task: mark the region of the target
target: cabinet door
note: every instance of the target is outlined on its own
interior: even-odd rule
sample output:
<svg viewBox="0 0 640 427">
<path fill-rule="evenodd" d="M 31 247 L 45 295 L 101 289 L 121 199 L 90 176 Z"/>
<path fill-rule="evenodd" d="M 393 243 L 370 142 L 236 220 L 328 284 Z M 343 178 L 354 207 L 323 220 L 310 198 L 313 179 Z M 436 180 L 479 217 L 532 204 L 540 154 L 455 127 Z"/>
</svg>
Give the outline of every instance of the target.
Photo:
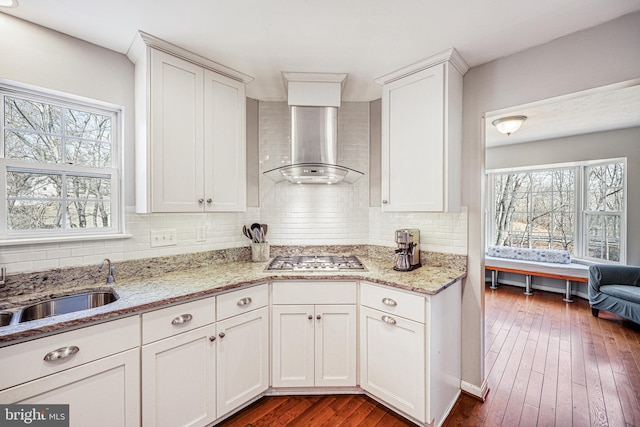
<svg viewBox="0 0 640 427">
<path fill-rule="evenodd" d="M 269 326 L 268 307 L 263 308 L 224 320 L 217 324 L 218 337 L 217 352 L 217 417 L 219 418 L 265 391 L 269 385 Z"/>
<path fill-rule="evenodd" d="M 142 426 L 204 426 L 216 419 L 215 404 L 215 360 L 216 356 L 215 341 L 215 325 L 212 324 L 142 346 Z"/>
<path fill-rule="evenodd" d="M 245 87 L 242 83 L 206 70 L 204 85 L 204 94 L 205 179 L 204 183 L 205 189 L 206 211 L 246 211 L 246 128 L 245 124 L 246 110 Z"/>
<path fill-rule="evenodd" d="M 136 348 L 29 382 L 0 392 L 0 403 L 47 404 L 69 404 L 69 426 L 74 427 L 110 427 L 117 426 L 134 427 L 140 425 L 139 393 L 140 389 L 139 374 L 139 350 Z"/>
<path fill-rule="evenodd" d="M 388 404 L 421 421 L 425 421 L 425 328 L 423 324 L 386 314 L 382 312 L 364 307 L 360 308 L 360 375 L 361 387 Z"/>
<path fill-rule="evenodd" d="M 356 310 L 355 305 L 317 305 L 315 309 L 315 386 L 356 386 Z"/>
<path fill-rule="evenodd" d="M 382 114 L 382 211 L 444 211 L 445 138 L 444 125 L 445 98 L 444 93 L 444 63 L 385 85 L 383 89 Z"/>
<path fill-rule="evenodd" d="M 314 307 L 310 305 L 273 305 L 273 332 L 272 382 L 274 387 L 308 387 L 314 385 Z"/>
<path fill-rule="evenodd" d="M 151 50 L 151 133 L 150 137 L 152 210 L 156 212 L 185 212 L 202 211 L 204 204 L 198 201 L 204 198 L 203 177 L 204 160 L 203 155 L 203 68 L 160 51 Z"/>
</svg>

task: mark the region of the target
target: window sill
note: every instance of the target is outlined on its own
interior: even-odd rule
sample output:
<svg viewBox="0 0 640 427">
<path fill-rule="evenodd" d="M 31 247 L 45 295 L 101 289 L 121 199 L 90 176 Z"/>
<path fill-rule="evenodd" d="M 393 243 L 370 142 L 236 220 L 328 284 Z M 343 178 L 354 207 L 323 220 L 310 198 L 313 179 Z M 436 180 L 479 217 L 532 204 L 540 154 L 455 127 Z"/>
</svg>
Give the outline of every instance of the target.
<svg viewBox="0 0 640 427">
<path fill-rule="evenodd" d="M 121 234 L 99 235 L 88 235 L 69 236 L 41 237 L 31 237 L 16 239 L 0 239 L 0 247 L 5 246 L 32 245 L 30 244 L 58 243 L 74 242 L 85 241 L 110 240 L 123 239 L 128 239 L 134 236 L 131 234 Z"/>
</svg>

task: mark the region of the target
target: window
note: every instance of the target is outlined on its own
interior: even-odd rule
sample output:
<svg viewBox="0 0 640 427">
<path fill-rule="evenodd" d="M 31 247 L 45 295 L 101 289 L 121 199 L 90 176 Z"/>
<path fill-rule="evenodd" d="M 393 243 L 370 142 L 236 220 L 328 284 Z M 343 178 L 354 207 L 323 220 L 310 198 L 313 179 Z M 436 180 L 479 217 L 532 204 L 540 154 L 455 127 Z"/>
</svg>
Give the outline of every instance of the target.
<svg viewBox="0 0 640 427">
<path fill-rule="evenodd" d="M 119 155 L 121 113 L 119 108 L 101 103 L 8 85 L 0 84 L 0 93 L 2 105 L 0 125 L 1 160 L 2 200 L 3 207 L 0 211 L 0 232 L 2 240 L 74 237 L 121 234 L 121 219 Z"/>
<path fill-rule="evenodd" d="M 624 262 L 625 188 L 624 184 L 625 162 L 621 160 L 589 162 L 551 168 L 492 172 L 488 174 L 490 216 L 492 220 L 488 226 L 488 244 L 515 247 L 568 250 L 575 258 L 597 261 Z"/>
<path fill-rule="evenodd" d="M 624 203 L 624 166 L 621 162 L 602 165 L 586 167 L 586 192 L 584 213 L 585 217 L 585 248 L 584 255 L 589 258 L 593 258 L 621 262 L 622 247 Z"/>
</svg>

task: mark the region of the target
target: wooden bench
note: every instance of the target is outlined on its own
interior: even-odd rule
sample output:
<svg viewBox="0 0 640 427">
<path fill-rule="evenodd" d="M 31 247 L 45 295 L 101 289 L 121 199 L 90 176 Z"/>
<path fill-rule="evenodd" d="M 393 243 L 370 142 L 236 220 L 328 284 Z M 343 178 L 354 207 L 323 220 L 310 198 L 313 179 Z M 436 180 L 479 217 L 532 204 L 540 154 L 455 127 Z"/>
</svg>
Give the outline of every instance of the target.
<svg viewBox="0 0 640 427">
<path fill-rule="evenodd" d="M 513 273 L 525 275 L 526 280 L 525 285 L 525 295 L 532 295 L 532 276 L 544 277 L 565 280 L 565 295 L 562 301 L 573 302 L 571 295 L 571 282 L 588 282 L 588 266 L 574 263 L 568 264 L 561 264 L 518 260 L 486 256 L 485 259 L 485 269 L 491 271 L 491 289 L 497 289 L 499 272 Z"/>
</svg>

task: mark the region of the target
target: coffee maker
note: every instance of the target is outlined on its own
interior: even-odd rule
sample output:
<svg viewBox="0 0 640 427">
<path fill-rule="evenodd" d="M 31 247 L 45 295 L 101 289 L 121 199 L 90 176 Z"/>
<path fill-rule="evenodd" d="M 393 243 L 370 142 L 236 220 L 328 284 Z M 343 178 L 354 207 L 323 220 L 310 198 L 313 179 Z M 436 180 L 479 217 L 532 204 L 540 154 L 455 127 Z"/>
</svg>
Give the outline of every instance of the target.
<svg viewBox="0 0 640 427">
<path fill-rule="evenodd" d="M 411 271 L 421 266 L 419 245 L 420 239 L 420 233 L 418 229 L 401 229 L 395 231 L 395 241 L 398 247 L 395 252 L 396 254 L 396 260 L 394 270 L 401 271 Z"/>
</svg>

